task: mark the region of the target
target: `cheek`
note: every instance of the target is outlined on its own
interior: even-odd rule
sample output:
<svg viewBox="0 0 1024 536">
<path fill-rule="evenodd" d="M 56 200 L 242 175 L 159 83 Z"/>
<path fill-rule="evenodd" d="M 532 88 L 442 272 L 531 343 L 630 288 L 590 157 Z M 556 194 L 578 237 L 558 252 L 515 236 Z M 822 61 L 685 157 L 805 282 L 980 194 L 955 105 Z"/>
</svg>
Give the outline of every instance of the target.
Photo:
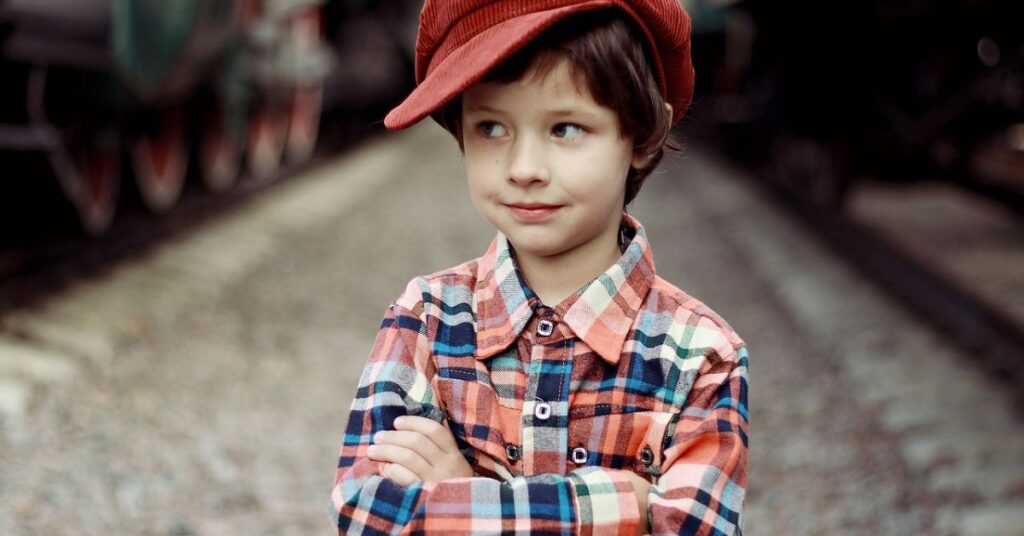
<svg viewBox="0 0 1024 536">
<path fill-rule="evenodd" d="M 486 177 L 485 171 L 476 166 L 472 166 L 467 160 L 466 165 L 467 185 L 469 196 L 471 201 L 481 215 L 487 216 L 487 213 L 495 196 L 495 192 L 493 187 Z"/>
<path fill-rule="evenodd" d="M 479 209 L 485 194 L 478 181 L 475 181 L 473 177 L 467 169 L 468 178 L 467 183 L 469 196 L 474 205 Z"/>
<path fill-rule="evenodd" d="M 497 154 L 493 151 L 488 151 L 478 148 L 467 146 L 463 160 L 466 172 L 471 184 L 483 185 L 493 180 L 499 165 L 499 159 Z"/>
<path fill-rule="evenodd" d="M 629 161 L 611 156 L 607 153 L 596 153 L 587 157 L 574 160 L 564 171 L 573 180 L 565 181 L 564 186 L 567 190 L 571 190 L 575 198 L 599 202 L 624 194 L 629 165 Z"/>
<path fill-rule="evenodd" d="M 468 187 L 471 196 L 476 198 L 483 189 L 485 185 L 485 167 L 481 165 L 480 161 L 478 157 L 472 157 L 467 153 L 464 159 L 464 164 Z"/>
</svg>

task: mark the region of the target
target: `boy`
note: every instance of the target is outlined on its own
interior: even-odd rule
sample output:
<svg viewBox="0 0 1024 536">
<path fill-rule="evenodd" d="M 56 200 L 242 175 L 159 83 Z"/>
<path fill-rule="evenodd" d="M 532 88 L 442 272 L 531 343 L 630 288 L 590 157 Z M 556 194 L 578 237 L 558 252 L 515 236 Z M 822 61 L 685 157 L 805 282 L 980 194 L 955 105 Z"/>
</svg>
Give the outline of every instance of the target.
<svg viewBox="0 0 1024 536">
<path fill-rule="evenodd" d="M 639 533 L 738 534 L 747 472 L 746 350 L 742 339 L 709 308 L 657 276 L 643 227 L 623 210 L 661 157 L 672 122 L 683 117 L 694 85 L 689 55 L 689 19 L 677 0 L 427 0 L 422 11 L 417 46 L 417 89 L 384 120 L 389 129 L 405 128 L 429 114 L 453 134 L 464 154 L 470 195 L 480 214 L 499 231 L 487 252 L 476 260 L 413 281 L 388 310 L 363 372 L 344 435 L 331 503 L 331 516 L 341 533 Z"/>
</svg>

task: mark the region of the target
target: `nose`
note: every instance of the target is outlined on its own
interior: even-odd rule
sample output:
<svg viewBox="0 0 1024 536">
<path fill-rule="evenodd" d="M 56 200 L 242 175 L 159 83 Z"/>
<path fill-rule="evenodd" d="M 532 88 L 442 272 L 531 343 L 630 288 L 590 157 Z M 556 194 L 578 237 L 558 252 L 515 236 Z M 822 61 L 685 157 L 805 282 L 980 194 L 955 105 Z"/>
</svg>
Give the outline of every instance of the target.
<svg viewBox="0 0 1024 536">
<path fill-rule="evenodd" d="M 536 183 L 547 183 L 550 179 L 545 157 L 543 143 L 526 136 L 516 138 L 510 149 L 511 153 L 509 162 L 508 173 L 509 180 L 517 184 L 524 186 Z"/>
</svg>

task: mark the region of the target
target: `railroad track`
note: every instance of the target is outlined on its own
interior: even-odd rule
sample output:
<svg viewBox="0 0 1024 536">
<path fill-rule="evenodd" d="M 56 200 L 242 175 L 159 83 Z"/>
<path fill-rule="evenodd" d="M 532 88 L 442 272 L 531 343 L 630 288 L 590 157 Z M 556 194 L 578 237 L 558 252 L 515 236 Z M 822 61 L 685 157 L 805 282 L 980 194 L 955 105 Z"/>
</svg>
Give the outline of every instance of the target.
<svg viewBox="0 0 1024 536">
<path fill-rule="evenodd" d="M 779 179 L 758 182 L 764 192 L 799 218 L 809 223 L 827 247 L 845 257 L 867 277 L 880 285 L 909 309 L 932 325 L 938 334 L 977 357 L 977 363 L 1014 391 L 1019 410 L 1024 411 L 1024 325 L 1008 311 L 985 299 L 972 289 L 947 277 L 924 264 L 882 233 L 859 222 L 841 212 L 812 203 L 800 192 Z M 1016 198 L 1008 201 L 1004 198 L 1003 203 L 1022 213 Z M 991 196 L 993 192 L 987 190 L 984 195 Z"/>
<path fill-rule="evenodd" d="M 30 244 L 10 244 L 9 238 L 0 248 L 0 316 L 9 311 L 29 306 L 75 282 L 103 272 L 122 262 L 127 262 L 166 241 L 201 227 L 204 222 L 242 206 L 256 195 L 273 195 L 273 190 L 294 176 L 323 165 L 331 160 L 326 154 L 319 154 L 304 163 L 283 168 L 274 176 L 262 181 L 244 180 L 228 192 L 213 194 L 196 183 L 189 184 L 174 211 L 156 216 L 139 207 L 123 211 L 110 231 L 99 237 L 87 237 L 71 224 L 40 235 Z"/>
</svg>

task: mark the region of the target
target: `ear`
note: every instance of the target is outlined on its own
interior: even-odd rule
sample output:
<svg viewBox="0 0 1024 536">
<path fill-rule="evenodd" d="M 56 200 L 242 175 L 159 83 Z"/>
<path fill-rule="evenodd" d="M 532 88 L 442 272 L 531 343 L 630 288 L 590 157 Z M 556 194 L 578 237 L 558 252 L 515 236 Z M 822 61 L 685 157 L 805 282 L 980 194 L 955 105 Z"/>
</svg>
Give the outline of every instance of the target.
<svg viewBox="0 0 1024 536">
<path fill-rule="evenodd" d="M 649 163 L 651 159 L 651 155 L 645 154 L 635 150 L 630 164 L 632 169 L 639 169 L 645 167 Z"/>
<path fill-rule="evenodd" d="M 631 162 L 631 167 L 635 169 L 645 167 L 650 161 L 652 157 L 651 155 L 634 152 Z M 671 124 L 673 108 L 669 103 L 665 102 L 664 105 L 669 122 Z M 669 135 L 671 128 L 665 131 L 665 138 Z M 659 145 L 663 144 L 665 140 L 661 139 Z"/>
</svg>

